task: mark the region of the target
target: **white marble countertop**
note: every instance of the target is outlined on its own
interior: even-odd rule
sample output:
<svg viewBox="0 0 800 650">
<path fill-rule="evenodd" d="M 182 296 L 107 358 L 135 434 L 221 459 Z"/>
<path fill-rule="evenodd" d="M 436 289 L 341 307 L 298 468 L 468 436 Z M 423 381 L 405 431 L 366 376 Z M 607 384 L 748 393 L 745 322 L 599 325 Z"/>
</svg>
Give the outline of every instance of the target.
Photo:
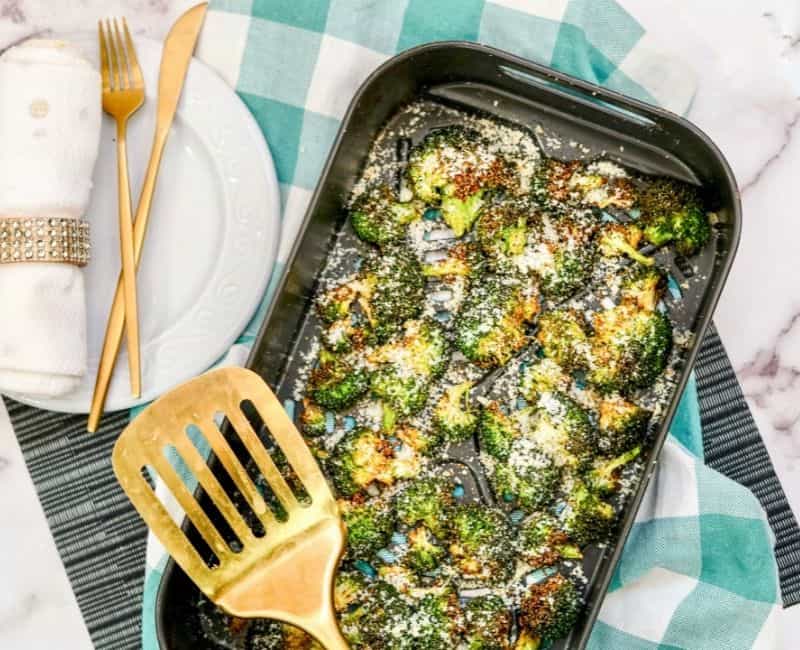
<svg viewBox="0 0 800 650">
<path fill-rule="evenodd" d="M 715 319 L 794 511 L 800 513 L 800 291 L 797 287 L 800 229 L 797 202 L 788 198 L 797 187 L 800 156 L 800 4 L 794 0 L 624 0 L 624 4 L 668 53 L 692 63 L 698 75 L 698 92 L 688 116 L 715 140 L 730 161 L 742 190 L 745 218 L 741 247 Z M 6 416 L 0 417 L 0 515 L 5 523 L 0 538 L 0 582 L 0 647 L 10 650 L 56 648 L 67 650 L 92 647 Z M 0 0 L 0 48 L 32 33 L 49 29 L 60 33 L 93 28 L 100 16 L 125 15 L 136 32 L 162 39 L 174 19 L 195 0 Z M 784 612 L 784 648 L 795 648 L 800 637 L 800 606 Z M 694 38 L 684 38 L 687 31 L 695 32 Z"/>
</svg>

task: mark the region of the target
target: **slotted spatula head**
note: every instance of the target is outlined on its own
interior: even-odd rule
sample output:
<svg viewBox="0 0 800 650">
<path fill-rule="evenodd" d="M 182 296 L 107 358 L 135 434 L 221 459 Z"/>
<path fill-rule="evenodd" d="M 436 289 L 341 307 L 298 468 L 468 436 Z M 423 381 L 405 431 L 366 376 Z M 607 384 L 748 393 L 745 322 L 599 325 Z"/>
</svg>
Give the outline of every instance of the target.
<svg viewBox="0 0 800 650">
<path fill-rule="evenodd" d="M 113 451 L 113 465 L 117 478 L 141 516 L 174 559 L 210 600 L 232 615 L 247 618 L 273 618 L 301 627 L 331 650 L 348 648 L 337 627 L 332 601 L 333 577 L 344 546 L 344 528 L 332 493 L 316 461 L 275 395 L 257 374 L 239 367 L 215 370 L 178 387 L 149 406 L 122 433 Z M 172 493 L 217 560 L 211 567 L 163 506 L 144 476 L 144 468 L 157 475 Z M 187 433 L 193 426 L 200 430 L 238 492 L 263 527 L 263 535 L 257 537 L 240 511 Z M 241 408 L 245 400 L 250 401 L 309 496 L 299 501 Z M 225 416 L 287 516 L 278 519 L 254 483 L 244 464 L 219 429 L 214 417 L 220 413 Z M 169 458 L 177 453 L 240 542 L 232 547 L 186 485 Z"/>
</svg>

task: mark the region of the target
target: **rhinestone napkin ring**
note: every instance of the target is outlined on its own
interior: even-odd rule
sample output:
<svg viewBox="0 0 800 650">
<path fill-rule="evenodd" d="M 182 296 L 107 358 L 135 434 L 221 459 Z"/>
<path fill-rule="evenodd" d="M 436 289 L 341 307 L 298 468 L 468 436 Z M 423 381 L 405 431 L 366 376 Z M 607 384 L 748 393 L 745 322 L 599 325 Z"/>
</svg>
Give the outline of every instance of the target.
<svg viewBox="0 0 800 650">
<path fill-rule="evenodd" d="M 40 217 L 38 218 L 0 217 L 0 263 L 43 262 L 72 264 L 81 267 L 88 263 L 91 249 L 89 223 L 84 220 L 69 218 Z"/>
</svg>

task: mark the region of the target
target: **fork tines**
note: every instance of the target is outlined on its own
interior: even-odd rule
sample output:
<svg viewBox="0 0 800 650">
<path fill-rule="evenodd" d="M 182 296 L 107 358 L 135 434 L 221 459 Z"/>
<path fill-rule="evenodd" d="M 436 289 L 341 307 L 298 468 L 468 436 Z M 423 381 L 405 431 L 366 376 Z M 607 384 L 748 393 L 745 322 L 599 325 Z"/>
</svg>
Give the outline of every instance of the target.
<svg viewBox="0 0 800 650">
<path fill-rule="evenodd" d="M 112 90 L 140 89 L 144 87 L 144 83 L 141 70 L 127 23 L 125 19 L 110 18 L 98 21 L 98 30 L 100 45 L 101 70 L 104 90 Z"/>
</svg>

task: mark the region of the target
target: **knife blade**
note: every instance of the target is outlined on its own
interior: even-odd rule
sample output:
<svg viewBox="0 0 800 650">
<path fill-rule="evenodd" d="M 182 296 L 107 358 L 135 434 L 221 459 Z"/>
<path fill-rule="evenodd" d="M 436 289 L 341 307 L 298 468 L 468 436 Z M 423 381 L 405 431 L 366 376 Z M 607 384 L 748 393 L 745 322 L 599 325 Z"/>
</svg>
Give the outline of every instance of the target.
<svg viewBox="0 0 800 650">
<path fill-rule="evenodd" d="M 156 127 L 151 152 L 135 217 L 133 232 L 135 266 L 139 265 L 157 178 L 165 144 L 177 109 L 186 76 L 209 3 L 201 3 L 183 13 L 171 28 L 165 40 L 159 72 Z M 95 432 L 99 424 L 122 339 L 125 322 L 124 300 L 121 276 L 119 277 L 108 321 L 86 431 Z"/>
</svg>

